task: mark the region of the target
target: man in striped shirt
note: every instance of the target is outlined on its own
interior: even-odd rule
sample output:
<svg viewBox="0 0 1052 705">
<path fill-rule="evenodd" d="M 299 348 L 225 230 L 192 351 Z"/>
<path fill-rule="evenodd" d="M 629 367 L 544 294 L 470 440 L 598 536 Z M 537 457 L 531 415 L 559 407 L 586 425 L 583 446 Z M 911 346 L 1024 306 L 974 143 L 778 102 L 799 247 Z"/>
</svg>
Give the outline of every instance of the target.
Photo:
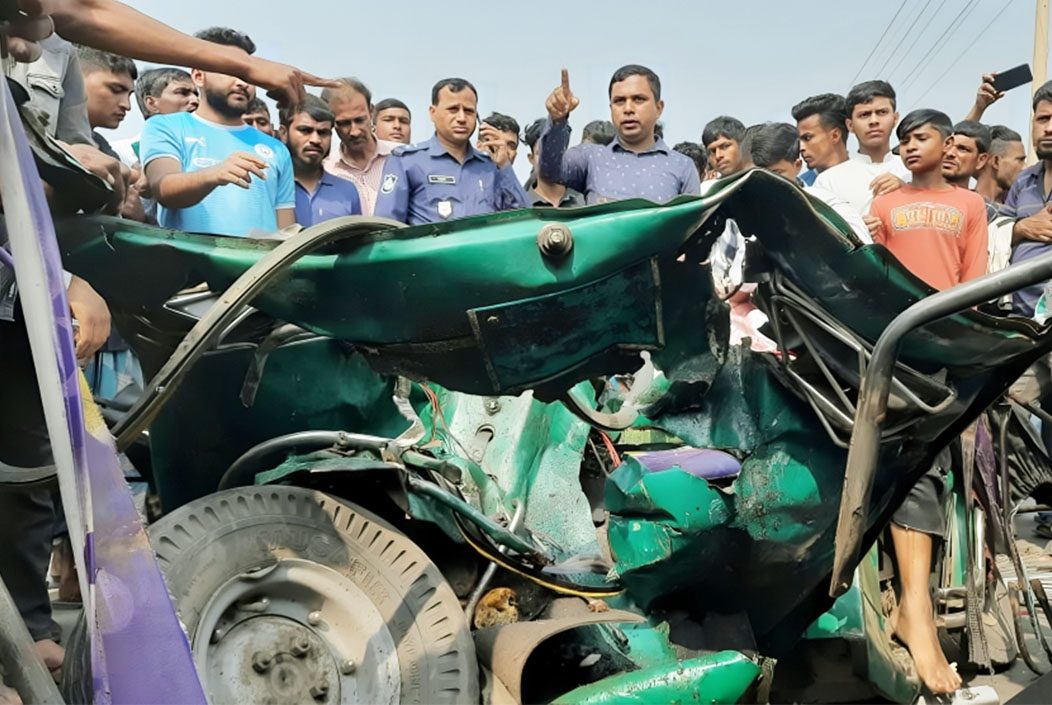
<svg viewBox="0 0 1052 705">
<path fill-rule="evenodd" d="M 387 158 L 398 143 L 377 139 L 373 131 L 371 93 L 362 82 L 354 78 L 341 78 L 339 88 L 327 88 L 320 94 L 335 116 L 335 128 L 340 142 L 339 146 L 325 161 L 324 166 L 326 171 L 352 181 L 358 189 L 363 214 L 369 216 L 373 214 Z"/>
</svg>

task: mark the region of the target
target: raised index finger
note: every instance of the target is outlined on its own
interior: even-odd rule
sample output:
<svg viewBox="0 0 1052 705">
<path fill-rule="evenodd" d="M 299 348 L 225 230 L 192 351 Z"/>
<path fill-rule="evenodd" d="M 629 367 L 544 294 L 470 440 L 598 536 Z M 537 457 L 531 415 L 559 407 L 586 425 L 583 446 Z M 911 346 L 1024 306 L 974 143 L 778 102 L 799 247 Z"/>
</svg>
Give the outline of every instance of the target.
<svg viewBox="0 0 1052 705">
<path fill-rule="evenodd" d="M 571 91 L 569 83 L 568 71 L 565 67 L 561 71 L 561 86 L 562 90 L 565 95 L 570 95 Z"/>
</svg>

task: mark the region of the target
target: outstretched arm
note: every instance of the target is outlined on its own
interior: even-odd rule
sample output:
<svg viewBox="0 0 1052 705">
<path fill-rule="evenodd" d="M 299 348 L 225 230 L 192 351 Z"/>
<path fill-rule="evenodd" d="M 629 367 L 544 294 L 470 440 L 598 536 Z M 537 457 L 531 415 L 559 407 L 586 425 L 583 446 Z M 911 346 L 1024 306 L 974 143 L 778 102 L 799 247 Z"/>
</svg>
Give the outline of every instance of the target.
<svg viewBox="0 0 1052 705">
<path fill-rule="evenodd" d="M 299 103 L 305 98 L 305 86 L 336 86 L 334 82 L 322 79 L 291 66 L 248 55 L 238 49 L 209 42 L 186 35 L 116 0 L 19 0 L 19 7 L 31 17 L 50 14 L 58 34 L 70 41 L 140 60 L 188 66 L 239 77 L 250 83 L 267 89 L 268 95 L 282 103 Z"/>
</svg>

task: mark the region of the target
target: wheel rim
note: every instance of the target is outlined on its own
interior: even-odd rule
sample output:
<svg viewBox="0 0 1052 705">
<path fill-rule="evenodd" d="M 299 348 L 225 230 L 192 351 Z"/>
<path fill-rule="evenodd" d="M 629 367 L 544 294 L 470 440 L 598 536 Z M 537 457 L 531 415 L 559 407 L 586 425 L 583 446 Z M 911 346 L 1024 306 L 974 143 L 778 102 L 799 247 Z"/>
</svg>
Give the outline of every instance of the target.
<svg viewBox="0 0 1052 705">
<path fill-rule="evenodd" d="M 192 642 L 195 662 L 210 702 L 283 703 L 399 703 L 400 675 L 396 643 L 381 612 L 364 591 L 341 573 L 318 563 L 300 559 L 283 559 L 271 565 L 233 577 L 217 589 L 202 611 Z M 374 583 L 374 590 L 385 589 Z"/>
</svg>

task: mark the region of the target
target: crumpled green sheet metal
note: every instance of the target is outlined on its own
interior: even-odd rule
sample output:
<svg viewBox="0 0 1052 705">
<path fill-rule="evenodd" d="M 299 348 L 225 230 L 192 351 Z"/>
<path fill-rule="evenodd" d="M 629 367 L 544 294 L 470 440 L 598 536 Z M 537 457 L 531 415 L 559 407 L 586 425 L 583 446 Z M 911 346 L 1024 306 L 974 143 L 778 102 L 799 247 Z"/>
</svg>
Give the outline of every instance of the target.
<svg viewBox="0 0 1052 705">
<path fill-rule="evenodd" d="M 862 247 L 841 222 L 786 181 L 759 171 L 725 181 L 704 198 L 682 198 L 662 206 L 633 201 L 569 211 L 539 210 L 499 214 L 444 224 L 383 231 L 297 262 L 255 305 L 270 315 L 351 340 L 376 369 L 433 381 L 451 390 L 476 394 L 510 394 L 534 386 L 538 400 L 555 399 L 584 378 L 636 369 L 639 349 L 648 349 L 667 379 L 668 392 L 645 411 L 651 422 L 693 446 L 737 449 L 746 458 L 724 522 L 682 539 L 691 550 L 671 550 L 666 561 L 634 557 L 634 546 L 622 546 L 623 578 L 644 604 L 679 604 L 695 609 L 747 612 L 762 648 L 787 648 L 828 605 L 823 583 L 832 552 L 832 528 L 842 485 L 844 453 L 829 442 L 811 411 L 771 369 L 751 356 L 728 359 L 726 307 L 714 297 L 705 259 L 727 216 L 758 240 L 771 266 L 870 343 L 891 319 L 930 290 L 879 246 Z M 970 311 L 931 324 L 906 339 L 905 360 L 923 373 L 942 368 L 957 392 L 957 402 L 884 447 L 872 497 L 870 541 L 940 446 L 961 430 L 1032 361 L 1052 347 L 1052 336 L 1029 321 L 995 319 Z M 274 245 L 267 242 L 172 233 L 105 219 L 88 219 L 60 229 L 69 269 L 86 277 L 119 306 L 156 305 L 181 286 L 204 280 L 219 288 L 230 282 Z M 574 232 L 574 251 L 565 261 L 547 261 L 537 251 L 536 232 L 548 222 L 562 222 Z M 666 511 L 657 506 L 621 517 L 673 526 Z M 692 577 L 675 561 L 698 566 Z M 677 580 L 662 582 L 660 571 L 669 571 Z"/>
<path fill-rule="evenodd" d="M 707 608 L 729 613 L 746 611 L 758 635 L 766 635 L 792 611 L 827 571 L 845 456 L 816 426 L 812 410 L 783 387 L 755 356 L 734 352 L 703 398 L 706 407 L 663 415 L 649 422 L 695 447 L 724 449 L 743 458 L 741 475 L 730 485 L 718 485 L 676 469 L 650 474 L 630 455 L 607 484 L 606 504 L 611 513 L 608 535 L 618 572 L 630 595 L 646 608 L 677 605 L 702 616 Z"/>
<path fill-rule="evenodd" d="M 556 699 L 553 705 L 649 705 L 656 703 L 691 705 L 737 704 L 760 675 L 761 667 L 753 660 L 735 651 L 723 651 L 712 654 L 616 675 L 574 690 Z"/>
<path fill-rule="evenodd" d="M 668 293 L 663 270 L 685 266 L 674 258 L 708 214 L 700 199 L 683 199 L 659 208 L 641 201 L 617 203 L 573 213 L 540 209 L 465 219 L 444 225 L 378 231 L 298 260 L 253 303 L 261 310 L 319 333 L 354 341 L 380 371 L 433 380 L 449 388 L 476 394 L 512 394 L 558 382 L 556 393 L 589 375 L 636 367 L 638 349 L 662 349 L 668 340 L 685 340 L 687 336 L 672 330 L 667 310 L 701 298 Z M 91 272 L 96 289 L 122 307 L 156 306 L 182 288 L 204 281 L 219 292 L 275 245 L 273 241 L 177 233 L 112 219 L 97 218 L 59 224 L 66 259 L 75 271 Z M 573 232 L 574 250 L 564 259 L 542 257 L 535 240 L 539 229 L 552 222 L 564 222 Z"/>
<path fill-rule="evenodd" d="M 391 402 L 393 384 L 391 379 L 376 374 L 359 354 L 328 338 L 317 338 L 278 348 L 270 356 L 253 404 L 246 408 L 239 398 L 253 350 L 245 347 L 206 354 L 151 426 L 150 443 L 153 472 L 163 509 L 168 511 L 216 490 L 224 470 L 252 446 L 274 437 L 299 431 L 341 429 L 388 437 L 397 436 L 407 425 Z"/>
</svg>

